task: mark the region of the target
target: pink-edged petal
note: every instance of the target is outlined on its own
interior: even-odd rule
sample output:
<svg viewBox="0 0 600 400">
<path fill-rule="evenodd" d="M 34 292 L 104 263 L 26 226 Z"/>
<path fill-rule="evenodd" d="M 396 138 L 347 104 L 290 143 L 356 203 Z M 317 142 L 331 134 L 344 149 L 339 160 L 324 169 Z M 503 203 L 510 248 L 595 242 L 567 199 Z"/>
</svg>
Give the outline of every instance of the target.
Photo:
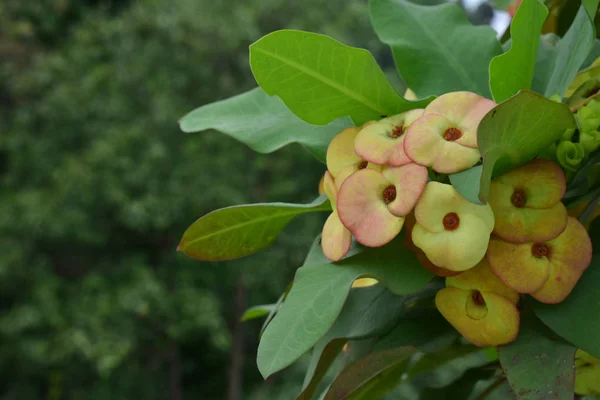
<svg viewBox="0 0 600 400">
<path fill-rule="evenodd" d="M 396 189 L 396 199 L 388 204 L 388 209 L 394 216 L 405 216 L 411 212 L 425 188 L 428 178 L 428 172 L 426 167 L 412 163 L 404 166 L 383 169 L 382 173 L 387 179 L 395 185 Z"/>
<path fill-rule="evenodd" d="M 471 92 L 453 92 L 442 95 L 436 99 L 426 107 L 425 114 L 432 113 L 436 113 L 442 115 L 448 119 L 453 126 L 461 131 L 462 135 L 456 142 L 461 145 L 472 148 L 477 148 L 477 141 L 476 134 L 479 123 L 488 111 L 496 105 L 494 102 Z"/>
<path fill-rule="evenodd" d="M 405 131 L 412 122 L 423 114 L 424 109 L 418 109 L 405 112 L 401 114 L 386 118 L 363 128 L 357 136 L 355 140 L 355 152 L 366 161 L 381 165 L 389 165 L 398 166 L 407 164 L 411 162 L 404 152 L 404 148 L 403 144 Z"/>
<path fill-rule="evenodd" d="M 380 172 L 370 169 L 363 169 L 349 176 L 344 182 L 339 190 L 337 208 L 341 221 L 352 233 L 358 242 L 369 247 L 379 247 L 391 241 L 401 230 L 404 220 L 391 214 L 384 199 L 383 193 L 391 184 Z"/>
<path fill-rule="evenodd" d="M 461 124 L 470 111 L 483 99 L 486 99 L 472 92 L 460 91 L 458 92 L 452 92 L 441 95 L 431 102 L 425 109 L 425 114 L 434 113 L 441 114 L 451 121 L 450 123 L 455 126 Z"/>
<path fill-rule="evenodd" d="M 443 133 L 452 126 L 451 122 L 442 115 L 432 113 L 424 115 L 413 122 L 409 127 L 405 134 L 404 145 L 404 150 L 407 156 L 415 162 L 421 165 L 430 166 L 434 163 L 445 142 L 443 138 Z"/>
<path fill-rule="evenodd" d="M 538 291 L 532 294 L 533 297 L 542 302 L 552 304 L 560 303 L 569 295 L 585 270 L 589 267 L 592 257 L 592 244 L 588 233 L 583 225 L 575 218 L 569 217 L 566 229 L 556 238 L 547 243 L 550 250 L 549 260 L 550 262 L 550 271 L 548 279 Z"/>
<path fill-rule="evenodd" d="M 481 156 L 478 149 L 464 146 L 456 142 L 451 142 L 445 141 L 431 166 L 433 170 L 440 173 L 451 174 L 463 171 L 472 167 L 480 160 Z"/>
<path fill-rule="evenodd" d="M 510 243 L 494 236 L 490 241 L 486 256 L 492 271 L 504 284 L 520 293 L 532 293 L 537 291 L 541 288 L 548 278 L 549 274 L 549 262 L 547 258 L 538 258 L 533 256 L 532 249 L 533 243 L 516 244 Z"/>
<path fill-rule="evenodd" d="M 352 240 L 352 233 L 342 224 L 336 211 L 334 211 L 329 216 L 324 225 L 322 232 L 321 244 L 324 255 L 331 261 L 338 261 L 344 257 L 348 252 L 350 248 Z"/>
<path fill-rule="evenodd" d="M 329 171 L 326 171 L 323 178 L 323 188 L 326 195 L 330 201 L 333 210 L 336 211 L 337 193 L 338 190 L 336 186 L 333 178 Z"/>
<path fill-rule="evenodd" d="M 335 177 L 340 170 L 345 167 L 352 164 L 358 164 L 363 160 L 354 152 L 354 141 L 361 128 L 359 127 L 349 127 L 340 132 L 333 138 L 328 147 L 326 155 L 326 160 L 327 168 L 331 174 Z"/>
<path fill-rule="evenodd" d="M 477 148 L 477 129 L 480 122 L 487 113 L 497 105 L 494 101 L 485 98 L 481 98 L 480 101 L 475 104 L 462 121 L 459 127 L 463 133 L 463 137 L 458 141 L 461 145 L 473 148 Z"/>
<path fill-rule="evenodd" d="M 346 179 L 347 178 L 354 173 L 362 169 L 362 165 L 357 164 L 353 164 L 345 167 L 340 170 L 334 180 L 335 181 L 335 185 L 338 191 L 341 186 Z M 380 171 L 384 168 L 382 166 L 375 164 L 369 162 L 365 168 Z"/>
</svg>

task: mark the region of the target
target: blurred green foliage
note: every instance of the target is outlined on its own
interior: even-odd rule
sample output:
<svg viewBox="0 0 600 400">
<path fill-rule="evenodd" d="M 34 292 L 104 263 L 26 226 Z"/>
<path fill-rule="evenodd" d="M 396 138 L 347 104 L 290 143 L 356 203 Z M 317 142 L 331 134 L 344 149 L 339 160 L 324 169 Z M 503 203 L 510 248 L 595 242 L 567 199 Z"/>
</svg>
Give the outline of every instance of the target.
<svg viewBox="0 0 600 400">
<path fill-rule="evenodd" d="M 195 218 L 222 206 L 261 201 L 311 202 L 324 167 L 297 145 L 267 156 L 255 154 L 238 142 L 214 132 L 188 136 L 179 131 L 176 120 L 197 106 L 255 87 L 248 65 L 248 45 L 270 31 L 286 27 L 322 32 L 351 45 L 371 48 L 382 65 L 392 66 L 391 55 L 377 40 L 369 24 L 365 0 L 269 0 L 135 0 L 38 0 L 0 2 L 0 351 L 0 400 L 148 399 L 228 399 L 230 352 L 241 349 L 245 356 L 235 373 L 243 375 L 245 399 L 289 399 L 299 388 L 302 374 L 296 368 L 263 384 L 254 362 L 260 322 L 255 321 L 242 325 L 244 347 L 234 347 L 237 317 L 244 306 L 274 302 L 289 282 L 323 221 L 320 215 L 304 217 L 293 223 L 270 249 L 248 259 L 216 264 L 199 263 L 174 252 L 181 234 Z"/>
</svg>

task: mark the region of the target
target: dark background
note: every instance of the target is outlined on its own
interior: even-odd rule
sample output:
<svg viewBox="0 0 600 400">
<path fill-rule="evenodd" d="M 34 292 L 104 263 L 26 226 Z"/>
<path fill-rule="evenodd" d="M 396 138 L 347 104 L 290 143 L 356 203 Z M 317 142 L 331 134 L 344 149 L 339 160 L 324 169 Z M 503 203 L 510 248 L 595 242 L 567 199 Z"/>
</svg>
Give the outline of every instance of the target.
<svg viewBox="0 0 600 400">
<path fill-rule="evenodd" d="M 195 262 L 174 250 L 184 229 L 201 215 L 222 206 L 263 201 L 309 202 L 314 198 L 324 167 L 297 145 L 270 155 L 258 155 L 232 139 L 214 132 L 188 135 L 179 132 L 177 119 L 196 107 L 255 87 L 248 65 L 248 45 L 270 31 L 286 27 L 320 32 L 352 45 L 370 49 L 384 68 L 393 69 L 389 51 L 378 42 L 369 22 L 365 0 L 94 0 L 1 0 L 0 5 L 0 400 L 241 399 L 291 399 L 299 391 L 306 360 L 264 383 L 254 363 L 261 321 L 237 322 L 247 306 L 274 302 L 292 278 L 325 216 L 305 215 L 284 231 L 272 248 L 238 261 L 214 264 Z M 477 13 L 485 21 L 490 12 Z"/>
</svg>

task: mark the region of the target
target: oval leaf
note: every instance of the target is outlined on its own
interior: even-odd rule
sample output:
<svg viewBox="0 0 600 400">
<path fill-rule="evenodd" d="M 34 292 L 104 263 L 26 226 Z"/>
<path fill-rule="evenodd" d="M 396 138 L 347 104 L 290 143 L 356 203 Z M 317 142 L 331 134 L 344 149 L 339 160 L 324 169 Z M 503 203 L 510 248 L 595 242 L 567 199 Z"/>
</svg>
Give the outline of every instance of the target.
<svg viewBox="0 0 600 400">
<path fill-rule="evenodd" d="M 214 211 L 197 220 L 185 231 L 177 250 L 193 258 L 203 261 L 215 261 L 228 260 L 243 257 L 254 253 L 266 247 L 272 243 L 283 228 L 296 216 L 305 213 L 331 210 L 329 202 L 324 194 L 311 203 L 306 205 L 282 203 L 268 203 L 228 207 Z"/>
<path fill-rule="evenodd" d="M 259 370 L 265 378 L 291 364 L 316 344 L 332 326 L 340 313 L 352 284 L 358 278 L 367 276 L 377 278 L 392 292 L 398 295 L 404 295 L 416 292 L 427 284 L 434 275 L 420 266 L 413 252 L 401 245 L 401 240 L 397 239 L 384 247 L 366 250 L 362 253 L 345 259 L 335 264 L 325 264 L 306 266 L 298 269 L 293 287 L 278 313 L 265 331 L 259 344 L 257 360 Z"/>
<path fill-rule="evenodd" d="M 519 335 L 515 341 L 507 345 L 499 347 L 498 352 L 500 362 L 506 374 L 508 380 L 519 400 L 535 400 L 548 398 L 563 399 L 573 399 L 575 372 L 574 363 L 575 347 L 561 340 L 551 340 L 543 333 L 552 334 L 531 312 L 529 316 L 523 314 Z"/>
<path fill-rule="evenodd" d="M 519 7 L 510 27 L 511 41 L 511 47 L 507 52 L 492 59 L 489 67 L 490 73 L 490 88 L 494 99 L 497 103 L 501 103 L 517 93 L 520 89 L 530 89 L 535 69 L 537 49 L 542 26 L 548 14 L 548 9 L 538 0 L 524 0 Z"/>
<path fill-rule="evenodd" d="M 371 0 L 369 4 L 372 23 L 380 39 L 385 43 L 391 46 L 399 73 L 410 88 L 419 96 L 440 95 L 448 92 L 465 90 L 477 93 L 490 98 L 488 67 L 492 58 L 502 53 L 502 48 L 497 40 L 495 31 L 487 26 L 472 26 L 461 8 L 456 4 L 444 4 L 433 7 L 419 5 L 403 0 Z"/>
<path fill-rule="evenodd" d="M 269 94 L 279 96 L 291 111 L 308 123 L 319 125 L 323 125 L 341 117 L 350 116 L 356 125 L 361 125 L 368 121 L 381 119 L 385 115 L 393 115 L 411 109 L 423 107 L 432 100 L 409 102 L 396 93 L 377 64 L 373 56 L 367 50 L 350 47 L 324 35 L 294 30 L 280 30 L 267 35 L 250 46 L 250 64 L 256 80 L 262 89 Z"/>
<path fill-rule="evenodd" d="M 516 95 L 492 109 L 481 121 L 478 128 L 478 146 L 483 158 L 483 168 L 481 177 L 479 197 L 482 202 L 486 202 L 492 177 L 519 166 L 536 157 L 538 153 L 546 149 L 554 142 L 559 139 L 566 129 L 577 128 L 575 119 L 567 106 L 550 100 L 529 90 L 522 90 Z"/>
<path fill-rule="evenodd" d="M 600 318 L 598 318 L 598 308 L 600 304 L 600 261 L 600 255 L 595 254 L 591 264 L 582 276 L 571 294 L 561 304 L 548 305 L 532 300 L 533 307 L 536 314 L 545 324 L 562 337 L 595 357 L 600 358 Z"/>
<path fill-rule="evenodd" d="M 291 112 L 279 98 L 267 95 L 262 89 L 256 88 L 242 94 L 197 108 L 186 115 L 179 121 L 180 127 L 184 132 L 197 132 L 209 129 L 215 129 L 247 145 L 254 150 L 260 153 L 270 153 L 292 143 L 299 143 L 320 160 L 324 162 L 327 147 L 332 138 L 343 129 L 353 125 L 349 118 L 338 119 L 325 126 L 318 126 L 309 124 L 303 121 Z"/>
</svg>

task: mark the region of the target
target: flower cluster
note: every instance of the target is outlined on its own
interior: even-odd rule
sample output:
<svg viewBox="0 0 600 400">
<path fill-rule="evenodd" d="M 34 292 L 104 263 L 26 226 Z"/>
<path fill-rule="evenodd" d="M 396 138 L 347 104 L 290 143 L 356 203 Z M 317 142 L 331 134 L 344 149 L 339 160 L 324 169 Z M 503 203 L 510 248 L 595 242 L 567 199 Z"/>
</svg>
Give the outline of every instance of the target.
<svg viewBox="0 0 600 400">
<path fill-rule="evenodd" d="M 438 173 L 455 173 L 469 168 L 481 160 L 477 146 L 476 133 L 479 122 L 496 103 L 470 92 L 453 92 L 439 97 L 423 109 L 415 109 L 377 121 L 371 121 L 360 127 L 348 128 L 338 134 L 329 145 L 326 158 L 328 170 L 323 180 L 324 190 L 330 200 L 333 210 L 323 229 L 322 240 L 323 252 L 331 261 L 339 261 L 349 250 L 352 237 L 365 246 L 374 247 L 385 245 L 399 234 L 407 217 L 419 202 L 427 205 L 416 207 L 422 210 L 427 209 L 440 191 L 456 197 L 456 202 L 463 204 L 456 211 L 468 213 L 467 222 L 460 224 L 458 215 L 452 228 L 440 228 L 466 239 L 470 236 L 466 234 L 472 223 L 475 228 L 490 233 L 494 221 L 488 206 L 475 206 L 460 197 L 451 186 L 433 182 L 427 183 L 429 174 L 428 167 Z M 417 218 L 415 229 L 419 231 L 417 244 L 431 258 L 441 245 L 451 249 L 450 242 L 443 244 L 453 235 L 438 235 L 439 225 L 430 218 L 423 216 Z M 450 270 L 464 270 L 472 267 L 482 258 L 485 251 L 486 243 L 478 260 L 476 255 L 455 253 Z M 431 237 L 441 242 L 437 245 L 426 245 L 421 242 Z M 451 214 L 446 220 L 445 225 L 453 223 Z"/>
<path fill-rule="evenodd" d="M 332 140 L 327 153 L 327 171 L 323 179 L 323 189 L 331 202 L 333 211 L 325 223 L 322 235 L 323 252 L 332 261 L 340 260 L 348 253 L 353 237 L 364 246 L 375 247 L 389 243 L 404 228 L 406 235 L 405 244 L 414 251 L 420 264 L 440 276 L 446 277 L 446 287 L 436 294 L 436 306 L 445 318 L 473 344 L 481 346 L 502 345 L 514 340 L 519 332 L 520 317 L 517 305 L 521 294 L 529 294 L 543 303 L 559 303 L 567 297 L 591 261 L 591 242 L 584 226 L 570 216 L 561 201 L 566 189 L 566 175 L 555 161 L 537 158 L 492 180 L 487 205 L 475 204 L 467 200 L 448 183 L 444 175 L 462 171 L 476 165 L 481 159 L 477 146 L 476 134 L 479 121 L 496 105 L 491 101 L 469 92 L 454 92 L 439 97 L 424 109 L 413 110 L 342 131 Z M 429 179 L 431 171 L 442 182 Z"/>
<path fill-rule="evenodd" d="M 519 330 L 519 312 L 516 307 L 520 294 L 529 294 L 541 302 L 552 304 L 561 302 L 568 296 L 591 261 L 592 250 L 591 242 L 585 227 L 574 218 L 568 216 L 567 211 L 561 200 L 566 188 L 566 178 L 561 168 L 553 161 L 536 159 L 493 180 L 488 197 L 494 220 L 492 233 L 484 258 L 478 266 L 458 276 L 446 279 L 446 287 L 436 295 L 436 305 L 445 318 L 471 342 L 481 346 L 494 346 L 508 343 L 516 338 Z"/>
</svg>

